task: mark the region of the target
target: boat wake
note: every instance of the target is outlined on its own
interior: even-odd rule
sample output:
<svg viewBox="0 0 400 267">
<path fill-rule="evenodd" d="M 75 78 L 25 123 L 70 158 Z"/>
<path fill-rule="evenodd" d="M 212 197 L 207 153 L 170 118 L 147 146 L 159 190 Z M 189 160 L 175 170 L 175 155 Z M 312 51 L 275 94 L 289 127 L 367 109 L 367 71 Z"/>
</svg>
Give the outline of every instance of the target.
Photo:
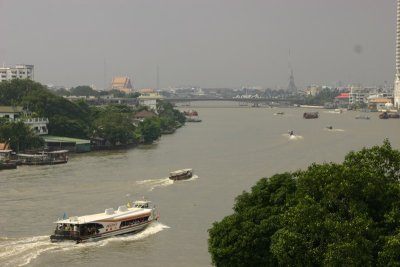
<svg viewBox="0 0 400 267">
<path fill-rule="evenodd" d="M 74 250 L 81 250 L 90 247 L 102 247 L 112 242 L 130 242 L 144 239 L 165 229 L 168 229 L 169 227 L 159 222 L 154 222 L 140 233 L 134 235 L 118 236 L 109 238 L 95 242 L 92 242 L 77 244 L 73 242 L 69 242 L 51 243 L 49 237 L 50 236 L 41 236 L 21 238 L 14 238 L 0 237 L 0 266 L 25 266 L 42 254 L 46 252 L 60 252 Z"/>
<path fill-rule="evenodd" d="M 53 250 L 56 246 L 49 241 L 49 236 L 36 236 L 38 237 L 20 238 L 0 238 L 0 266 L 23 266 L 28 264 L 34 259 L 44 252 L 51 250 Z"/>
<path fill-rule="evenodd" d="M 285 136 L 289 138 L 289 140 L 299 140 L 303 139 L 303 136 L 299 135 L 296 135 L 292 134 L 294 135 L 287 134 L 283 134 L 283 136 Z"/>
<path fill-rule="evenodd" d="M 346 131 L 344 129 L 340 129 L 332 128 L 334 129 L 325 128 L 325 130 L 332 132 L 341 132 Z"/>
<path fill-rule="evenodd" d="M 192 177 L 188 179 L 186 179 L 175 181 L 173 182 L 180 182 L 178 183 L 185 182 L 189 182 L 195 180 L 199 178 L 197 175 L 192 175 Z"/>
<path fill-rule="evenodd" d="M 185 182 L 192 181 L 199 178 L 198 177 L 197 175 L 193 175 L 191 178 L 177 181 L 172 180 L 167 177 L 166 178 L 156 179 L 150 179 L 141 181 L 137 181 L 136 184 L 139 185 L 146 187 L 148 191 L 153 191 L 155 188 L 160 187 L 164 187 L 172 185 L 175 182 Z"/>
<path fill-rule="evenodd" d="M 136 184 L 139 185 L 146 187 L 147 190 L 149 191 L 153 191 L 155 188 L 160 187 L 165 187 L 173 184 L 173 182 L 175 182 L 167 177 L 166 178 L 156 179 L 149 179 L 141 181 L 137 181 Z"/>
</svg>

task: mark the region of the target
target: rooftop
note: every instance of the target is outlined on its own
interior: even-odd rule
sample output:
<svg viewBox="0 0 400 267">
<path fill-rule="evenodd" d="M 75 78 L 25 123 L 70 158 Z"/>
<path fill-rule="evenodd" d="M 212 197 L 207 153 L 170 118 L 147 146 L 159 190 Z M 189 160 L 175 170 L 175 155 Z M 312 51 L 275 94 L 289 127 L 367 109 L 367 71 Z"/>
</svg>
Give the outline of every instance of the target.
<svg viewBox="0 0 400 267">
<path fill-rule="evenodd" d="M 19 106 L 0 106 L 0 112 L 3 113 L 21 113 L 23 111 L 23 107 Z"/>
<path fill-rule="evenodd" d="M 66 142 L 64 143 L 74 142 L 77 144 L 86 144 L 90 143 L 90 140 L 80 139 L 76 138 L 64 137 L 54 136 L 48 135 L 43 137 L 46 142 Z"/>
</svg>

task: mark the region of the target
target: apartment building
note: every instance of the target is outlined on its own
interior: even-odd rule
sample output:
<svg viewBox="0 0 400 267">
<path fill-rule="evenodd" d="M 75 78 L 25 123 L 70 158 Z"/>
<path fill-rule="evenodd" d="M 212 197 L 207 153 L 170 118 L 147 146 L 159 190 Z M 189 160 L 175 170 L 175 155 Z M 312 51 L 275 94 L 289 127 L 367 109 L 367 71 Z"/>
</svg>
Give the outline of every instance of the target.
<svg viewBox="0 0 400 267">
<path fill-rule="evenodd" d="M 13 67 L 0 67 L 0 82 L 3 81 L 11 80 L 16 79 L 29 79 L 34 80 L 34 65 L 30 65 L 20 64 Z"/>
</svg>

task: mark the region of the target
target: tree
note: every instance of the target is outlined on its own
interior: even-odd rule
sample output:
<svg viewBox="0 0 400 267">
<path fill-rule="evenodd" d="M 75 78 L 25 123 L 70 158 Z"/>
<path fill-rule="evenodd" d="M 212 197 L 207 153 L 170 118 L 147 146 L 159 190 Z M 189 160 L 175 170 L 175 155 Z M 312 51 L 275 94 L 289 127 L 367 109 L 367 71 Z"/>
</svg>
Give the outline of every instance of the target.
<svg viewBox="0 0 400 267">
<path fill-rule="evenodd" d="M 268 179 L 266 178 L 261 179 L 252 189 L 251 193 L 244 192 L 236 198 L 234 209 L 235 213 L 225 218 L 220 222 L 215 222 L 209 232 L 209 252 L 211 253 L 213 263 L 218 266 L 276 266 L 277 260 L 271 253 L 269 249 L 272 235 L 282 226 L 282 215 L 285 210 L 293 200 L 296 187 L 295 178 L 291 173 L 284 173 L 282 174 L 277 174 Z"/>
<path fill-rule="evenodd" d="M 76 86 L 78 87 L 71 88 L 70 91 L 70 95 L 77 96 L 98 96 L 100 92 L 93 89 L 89 86 Z"/>
<path fill-rule="evenodd" d="M 146 119 L 142 122 L 140 122 L 137 131 L 138 129 L 139 133 L 136 133 L 143 138 L 144 143 L 149 144 L 158 139 L 161 135 L 161 131 L 160 122 L 159 118 L 155 117 L 147 119 Z"/>
<path fill-rule="evenodd" d="M 129 115 L 116 112 L 102 112 L 100 117 L 95 120 L 93 130 L 92 128 L 92 133 L 96 136 L 103 138 L 110 142 L 113 146 L 120 145 L 124 145 L 132 143 L 137 141 L 135 134 L 135 128 L 132 123 Z"/>
<path fill-rule="evenodd" d="M 26 150 L 27 149 L 32 149 L 41 147 L 44 145 L 44 141 L 41 137 L 37 135 L 26 125 L 22 121 L 14 122 L 9 121 L 5 122 L 3 121 L 0 125 L 0 142 L 9 144 L 11 149 L 17 152 Z"/>
<path fill-rule="evenodd" d="M 59 88 L 61 89 L 54 90 L 53 93 L 58 96 L 70 96 L 71 94 L 69 90 L 68 92 L 68 90 L 64 88 Z"/>
<path fill-rule="evenodd" d="M 39 117 L 47 117 L 49 120 L 48 130 L 49 128 L 49 134 L 74 137 L 87 138 L 88 132 L 92 122 L 91 118 L 90 109 L 85 102 L 79 101 L 76 103 L 71 102 L 59 96 L 55 95 L 44 86 L 31 80 L 21 80 L 17 79 L 15 80 L 0 82 L 0 104 L 5 105 L 23 106 L 23 107 Z"/>
<path fill-rule="evenodd" d="M 332 89 L 324 88 L 318 93 L 314 96 L 309 95 L 305 100 L 305 104 L 314 105 L 324 105 L 324 103 L 329 102 L 333 102 L 334 98 L 340 94 L 340 91 L 337 89 Z"/>
<path fill-rule="evenodd" d="M 214 264 L 218 266 L 391 266 L 400 266 L 400 237 L 400 152 L 391 148 L 390 144 L 386 139 L 383 145 L 348 153 L 342 164 L 328 163 L 311 165 L 305 170 L 283 175 L 275 175 L 268 179 L 261 179 L 250 193 L 245 192 L 235 200 L 234 214 L 228 216 L 220 222 L 215 222 L 209 232 L 209 249 Z M 277 177 L 286 178 L 277 184 Z M 278 202 L 271 201 L 279 198 Z M 265 223 L 274 219 L 271 223 Z"/>
<path fill-rule="evenodd" d="M 157 111 L 160 117 L 161 118 L 165 117 L 169 124 L 169 127 L 176 127 L 176 122 L 181 123 L 179 124 L 184 124 L 186 120 L 184 115 L 178 110 L 174 109 L 174 106 L 170 103 L 166 101 L 161 100 L 157 100 Z"/>
</svg>

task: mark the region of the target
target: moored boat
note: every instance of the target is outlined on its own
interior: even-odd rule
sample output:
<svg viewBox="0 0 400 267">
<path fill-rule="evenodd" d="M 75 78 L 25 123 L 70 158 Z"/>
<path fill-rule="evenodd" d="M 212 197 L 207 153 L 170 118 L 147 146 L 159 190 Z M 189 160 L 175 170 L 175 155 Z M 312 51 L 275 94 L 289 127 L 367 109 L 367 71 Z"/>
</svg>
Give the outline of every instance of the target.
<svg viewBox="0 0 400 267">
<path fill-rule="evenodd" d="M 186 118 L 186 122 L 200 122 L 203 121 L 199 118 L 195 116 L 189 116 L 187 117 Z"/>
<path fill-rule="evenodd" d="M 139 232 L 143 230 L 154 221 L 158 219 L 155 208 L 150 201 L 144 200 L 139 200 L 131 204 L 119 206 L 117 210 L 110 208 L 106 209 L 104 213 L 81 216 L 70 217 L 66 219 L 62 219 L 55 222 L 57 226 L 54 234 L 50 236 L 51 242 L 74 241 L 78 243 L 99 240 L 105 238 L 119 235 L 132 234 Z"/>
<path fill-rule="evenodd" d="M 68 161 L 68 150 L 58 150 L 56 151 L 44 152 L 37 154 L 17 154 L 17 157 L 20 162 L 21 165 L 47 165 L 60 164 L 67 163 Z"/>
<path fill-rule="evenodd" d="M 193 174 L 193 170 L 191 169 L 180 169 L 182 170 L 177 170 L 170 173 L 169 178 L 169 179 L 174 180 L 180 180 L 187 179 L 191 178 Z"/>
<path fill-rule="evenodd" d="M 198 112 L 194 110 L 189 110 L 187 111 L 183 111 L 183 114 L 186 116 L 198 116 Z"/>
<path fill-rule="evenodd" d="M 198 112 L 194 110 L 190 110 L 186 111 L 183 111 L 183 113 L 186 119 L 186 122 L 199 122 L 203 121 L 198 117 Z"/>
<path fill-rule="evenodd" d="M 8 149 L 3 149 L 5 150 L 0 150 L 0 170 L 3 169 L 16 169 L 19 162 L 15 157 L 15 153 L 12 150 Z"/>
<path fill-rule="evenodd" d="M 9 169 L 15 169 L 17 168 L 17 164 L 15 162 L 11 162 L 1 161 L 0 159 L 0 170 Z"/>
</svg>

